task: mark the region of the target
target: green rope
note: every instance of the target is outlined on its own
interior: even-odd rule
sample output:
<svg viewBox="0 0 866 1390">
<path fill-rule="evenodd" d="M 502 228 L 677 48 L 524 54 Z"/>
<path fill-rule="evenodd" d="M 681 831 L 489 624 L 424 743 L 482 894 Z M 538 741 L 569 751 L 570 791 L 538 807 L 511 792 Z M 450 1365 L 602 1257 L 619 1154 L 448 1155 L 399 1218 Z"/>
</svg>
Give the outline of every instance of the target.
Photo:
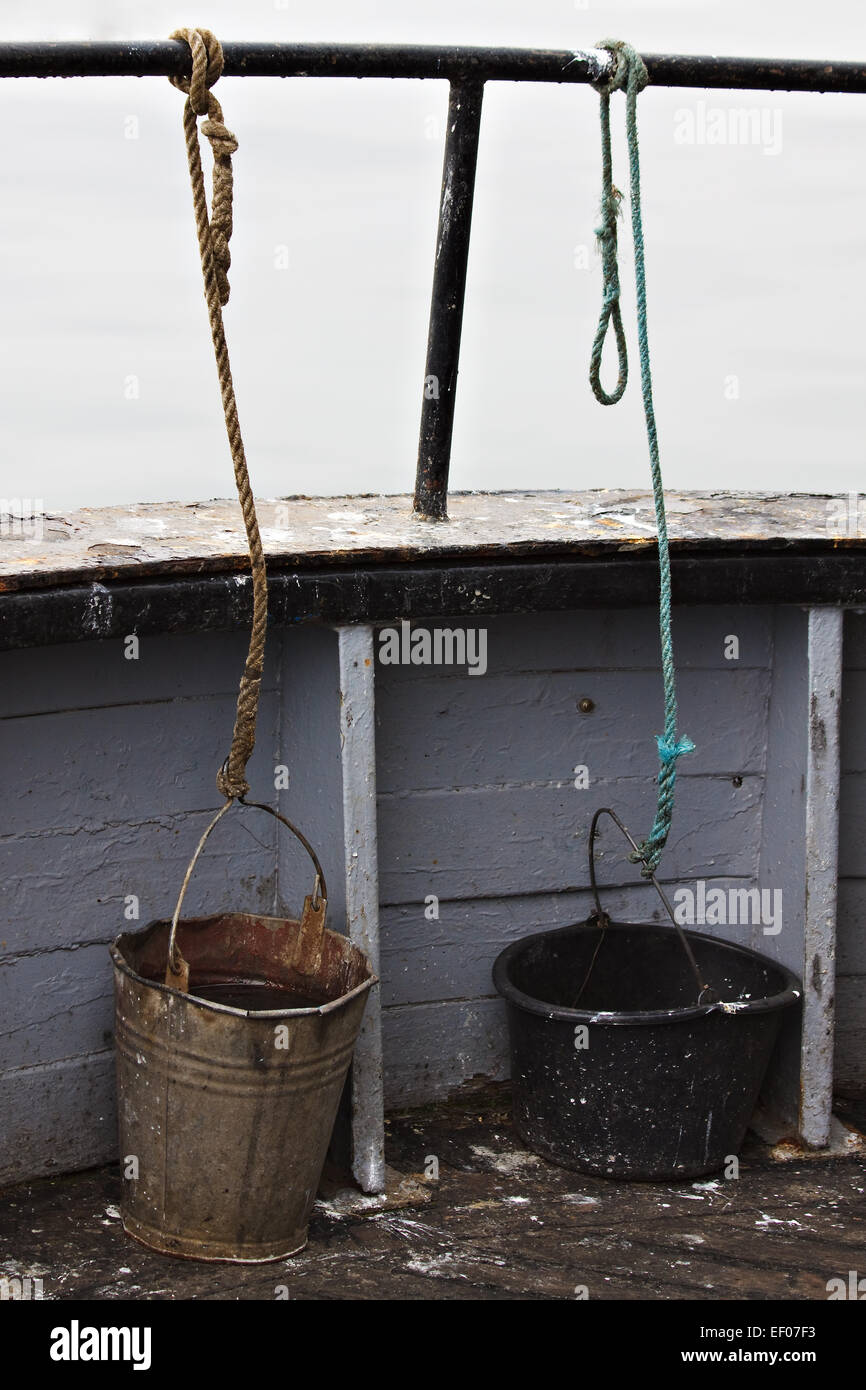
<svg viewBox="0 0 866 1390">
<path fill-rule="evenodd" d="M 600 95 L 603 182 L 600 226 L 596 232 L 602 255 L 604 286 L 603 304 L 591 357 L 590 382 L 596 398 L 604 405 L 616 404 L 625 392 L 628 372 L 626 347 L 619 304 L 620 291 L 617 258 L 617 224 L 621 194 L 613 185 L 610 124 L 610 94 L 617 90 L 625 90 L 632 229 L 634 243 L 638 336 L 643 404 L 651 466 L 659 551 L 660 589 L 659 617 L 664 693 L 664 735 L 656 736 L 660 761 L 656 816 L 649 834 L 630 859 L 643 863 L 642 873 L 648 877 L 656 871 L 669 834 L 673 815 L 677 758 L 695 749 L 688 737 L 677 738 L 678 719 L 671 623 L 670 557 L 657 433 L 653 403 L 647 321 L 644 242 L 641 211 L 639 148 L 637 126 L 637 96 L 649 82 L 645 65 L 635 50 L 622 41 L 602 40 L 597 46 L 610 52 L 615 64 L 612 74 L 594 84 Z M 600 367 L 604 343 L 611 320 L 614 325 L 619 363 L 619 377 L 613 393 L 605 393 L 600 381 Z"/>
</svg>

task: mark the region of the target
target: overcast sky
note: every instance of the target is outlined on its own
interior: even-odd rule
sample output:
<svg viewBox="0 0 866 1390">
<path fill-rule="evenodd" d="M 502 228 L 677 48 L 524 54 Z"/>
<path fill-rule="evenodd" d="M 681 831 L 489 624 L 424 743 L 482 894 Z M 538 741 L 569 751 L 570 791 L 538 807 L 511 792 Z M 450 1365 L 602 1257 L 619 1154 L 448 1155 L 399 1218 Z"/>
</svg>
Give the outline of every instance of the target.
<svg viewBox="0 0 866 1390">
<path fill-rule="evenodd" d="M 670 487 L 837 491 L 866 488 L 866 97 L 649 90 L 639 98 L 651 337 L 664 478 Z M 113 502 L 232 496 L 233 486 L 202 295 L 181 127 L 182 98 L 165 79 L 0 81 L 3 158 L 0 174 L 0 385 L 3 427 L 0 496 L 40 498 L 48 510 Z M 232 287 L 226 322 L 249 461 L 257 494 L 410 491 L 414 475 L 447 94 L 445 82 L 224 79 L 218 93 L 237 139 Z M 591 397 L 586 370 L 601 294 L 600 264 L 594 249 L 600 178 L 597 96 L 581 86 L 489 84 L 485 95 L 452 466 L 453 488 L 645 486 L 648 472 L 637 378 L 630 223 L 621 234 L 626 325 L 636 370 L 626 401 L 606 411 Z M 668 4 L 598 0 L 437 0 L 437 4 L 357 0 L 197 0 L 188 6 L 151 0 L 0 0 L 3 39 L 163 37 L 180 24 L 203 23 L 225 38 L 587 47 L 603 36 L 624 37 L 643 50 L 866 59 L 866 20 L 861 0 L 669 0 Z M 622 139 L 617 139 L 615 178 L 627 179 Z M 625 116 L 617 98 L 613 119 L 619 136 Z"/>
</svg>

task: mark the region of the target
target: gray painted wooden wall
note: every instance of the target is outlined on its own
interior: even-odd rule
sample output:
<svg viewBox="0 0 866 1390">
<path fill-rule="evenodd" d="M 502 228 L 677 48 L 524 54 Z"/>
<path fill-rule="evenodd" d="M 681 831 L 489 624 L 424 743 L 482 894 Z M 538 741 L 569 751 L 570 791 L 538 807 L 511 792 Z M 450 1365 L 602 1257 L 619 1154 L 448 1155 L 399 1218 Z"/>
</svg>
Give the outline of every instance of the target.
<svg viewBox="0 0 866 1390">
<path fill-rule="evenodd" d="M 502 617 L 488 622 L 488 670 L 484 676 L 412 667 L 378 668 L 377 730 L 386 1094 L 392 1102 L 427 1099 L 472 1076 L 508 1075 L 503 1005 L 493 995 L 489 972 L 498 949 L 523 934 L 579 919 L 589 912 L 587 838 L 591 814 L 599 804 L 612 804 L 634 833 L 645 833 L 653 820 L 657 763 L 653 735 L 663 723 L 657 633 L 651 611 Z M 681 726 L 700 746 L 680 762 L 677 817 L 664 864 L 664 879 L 699 877 L 722 885 L 751 884 L 758 875 L 773 641 L 772 613 L 766 610 L 691 610 L 677 614 Z M 663 911 L 653 890 L 640 883 L 619 833 L 605 826 L 600 841 L 605 904 L 617 915 L 657 918 Z M 425 921 L 424 899 L 432 893 L 439 898 L 439 921 Z M 725 660 L 725 638 L 739 637 L 739 661 Z M 589 788 L 576 789 L 574 768 L 582 763 L 589 770 Z M 591 714 L 577 711 L 582 697 L 594 701 Z"/>
<path fill-rule="evenodd" d="M 488 620 L 488 670 L 377 666 L 376 724 L 386 1097 L 391 1104 L 424 1102 L 477 1077 L 503 1077 L 507 1070 L 503 1008 L 492 992 L 489 970 L 500 947 L 522 934 L 577 919 L 588 912 L 586 840 L 592 810 L 607 802 L 641 835 L 649 828 L 654 806 L 654 733 L 661 725 L 661 697 L 654 614 L 642 611 L 505 617 Z M 138 661 L 126 660 L 121 642 L 93 642 L 0 655 L 0 750 L 5 807 L 0 834 L 0 1182 L 104 1161 L 114 1155 L 112 984 L 106 943 L 131 923 L 123 916 L 128 895 L 138 896 L 140 924 L 170 914 L 186 862 L 217 799 L 213 776 L 227 748 L 245 642 L 242 634 L 142 639 Z M 799 787 L 802 615 L 785 609 L 682 609 L 676 616 L 682 726 L 699 750 L 680 764 L 676 823 L 664 865 L 665 879 L 749 886 L 795 871 Z M 275 803 L 274 767 L 288 764 L 292 783 L 278 804 L 315 839 L 331 882 L 331 921 L 343 920 L 337 638 L 330 629 L 301 628 L 271 635 L 257 749 L 249 771 L 256 794 Z M 866 849 L 866 617 L 848 615 L 844 689 L 837 1065 L 839 1086 L 850 1092 L 866 1091 Z M 249 811 L 227 817 L 202 859 L 188 901 L 190 913 L 230 906 L 291 913 L 309 887 L 306 865 L 287 845 L 277 850 L 273 820 Z M 600 866 L 608 904 L 618 915 L 659 916 L 653 891 L 636 882 L 613 830 L 604 830 Z M 796 909 L 777 938 L 734 926 L 721 932 L 796 963 Z M 727 636 L 740 639 L 739 661 L 724 659 Z M 578 763 L 588 766 L 589 789 L 573 786 Z M 438 897 L 438 918 L 424 914 L 428 896 Z M 589 715 L 576 709 L 582 696 L 595 702 Z"/>
<path fill-rule="evenodd" d="M 0 845 L 3 892 L 0 937 L 0 1180 L 89 1165 L 114 1155 L 113 984 L 106 944 L 136 923 L 125 918 L 128 896 L 137 896 L 139 924 L 170 915 L 188 860 L 219 798 L 213 778 L 227 748 L 246 643 L 242 634 L 141 639 L 138 661 L 125 659 L 123 642 L 96 642 L 4 653 L 0 659 L 0 749 L 5 805 Z M 248 809 L 231 815 L 213 836 L 197 867 L 188 897 L 190 915 L 230 906 L 268 912 L 297 908 L 312 884 L 301 852 L 275 844 L 276 821 Z M 292 764 L 295 786 L 285 802 L 292 812 L 307 769 L 292 751 L 307 735 L 316 744 L 316 786 L 326 787 L 339 760 L 335 694 L 332 720 L 313 703 L 300 722 L 294 689 L 290 703 L 294 728 L 284 735 L 284 669 L 303 682 L 308 656 L 315 685 L 322 669 L 321 646 L 334 647 L 334 634 L 312 631 L 272 636 L 250 779 L 261 799 L 275 804 L 274 767 Z M 308 824 L 317 836 L 330 811 L 327 795 L 311 796 Z"/>
</svg>

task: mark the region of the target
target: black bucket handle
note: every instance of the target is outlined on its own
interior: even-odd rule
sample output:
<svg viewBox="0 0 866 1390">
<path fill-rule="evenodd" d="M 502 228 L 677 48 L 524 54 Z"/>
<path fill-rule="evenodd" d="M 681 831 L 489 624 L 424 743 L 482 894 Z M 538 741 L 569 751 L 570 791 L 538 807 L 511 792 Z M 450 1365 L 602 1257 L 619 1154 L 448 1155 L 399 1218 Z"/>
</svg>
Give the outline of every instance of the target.
<svg viewBox="0 0 866 1390">
<path fill-rule="evenodd" d="M 610 918 L 601 905 L 596 875 L 595 844 L 600 816 L 607 814 L 611 818 L 630 844 L 638 857 L 642 857 L 640 849 L 628 830 L 616 813 L 610 807 L 601 807 L 595 813 L 592 820 L 589 837 L 589 870 L 591 887 L 596 906 L 595 915 L 602 934 L 577 997 L 582 995 L 590 977 Z M 688 940 L 676 918 L 670 903 L 654 873 L 650 872 L 646 875 L 653 884 L 674 926 L 698 986 L 698 1004 L 710 1004 L 719 1002 L 719 996 L 704 980 Z"/>
<path fill-rule="evenodd" d="M 308 853 L 315 871 L 313 891 L 305 900 L 301 921 L 296 966 L 304 973 L 310 973 L 318 964 L 327 906 L 327 888 L 323 870 L 314 849 L 301 831 L 283 815 L 265 803 L 249 802 L 242 796 L 237 798 L 240 804 L 265 811 L 288 828 Z M 189 981 L 189 967 L 177 944 L 177 929 L 183 902 L 193 871 L 206 842 L 212 831 L 235 802 L 233 798 L 228 800 L 214 816 L 204 832 L 188 865 L 173 914 L 169 939 L 165 982 L 167 986 L 187 993 Z"/>
</svg>

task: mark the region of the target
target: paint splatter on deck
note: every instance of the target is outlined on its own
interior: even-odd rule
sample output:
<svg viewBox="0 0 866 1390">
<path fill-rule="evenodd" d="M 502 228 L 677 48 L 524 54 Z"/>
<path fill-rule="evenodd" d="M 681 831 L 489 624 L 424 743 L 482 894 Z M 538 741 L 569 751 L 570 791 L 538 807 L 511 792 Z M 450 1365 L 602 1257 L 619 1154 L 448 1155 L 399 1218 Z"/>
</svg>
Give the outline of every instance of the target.
<svg viewBox="0 0 866 1390">
<path fill-rule="evenodd" d="M 767 1149 L 752 1140 L 741 1155 L 740 1178 L 674 1184 L 614 1183 L 559 1169 L 522 1150 L 509 1125 L 507 1088 L 496 1087 L 447 1103 L 390 1117 L 388 1151 L 393 1166 L 421 1181 L 431 1155 L 439 1159 L 439 1181 L 429 1184 L 429 1200 L 415 1208 L 340 1213 L 321 1203 L 313 1215 L 308 1246 L 299 1256 L 264 1266 L 203 1265 L 156 1255 L 123 1236 L 117 1214 L 119 1179 L 112 1168 L 6 1189 L 0 1197 L 0 1274 L 40 1276 L 46 1299 L 267 1300 L 285 1287 L 290 1298 L 450 1300 L 573 1299 L 584 1286 L 590 1299 L 748 1299 L 827 1300 L 827 1282 L 862 1266 L 866 1232 L 866 1157 L 774 1163 Z"/>
</svg>

